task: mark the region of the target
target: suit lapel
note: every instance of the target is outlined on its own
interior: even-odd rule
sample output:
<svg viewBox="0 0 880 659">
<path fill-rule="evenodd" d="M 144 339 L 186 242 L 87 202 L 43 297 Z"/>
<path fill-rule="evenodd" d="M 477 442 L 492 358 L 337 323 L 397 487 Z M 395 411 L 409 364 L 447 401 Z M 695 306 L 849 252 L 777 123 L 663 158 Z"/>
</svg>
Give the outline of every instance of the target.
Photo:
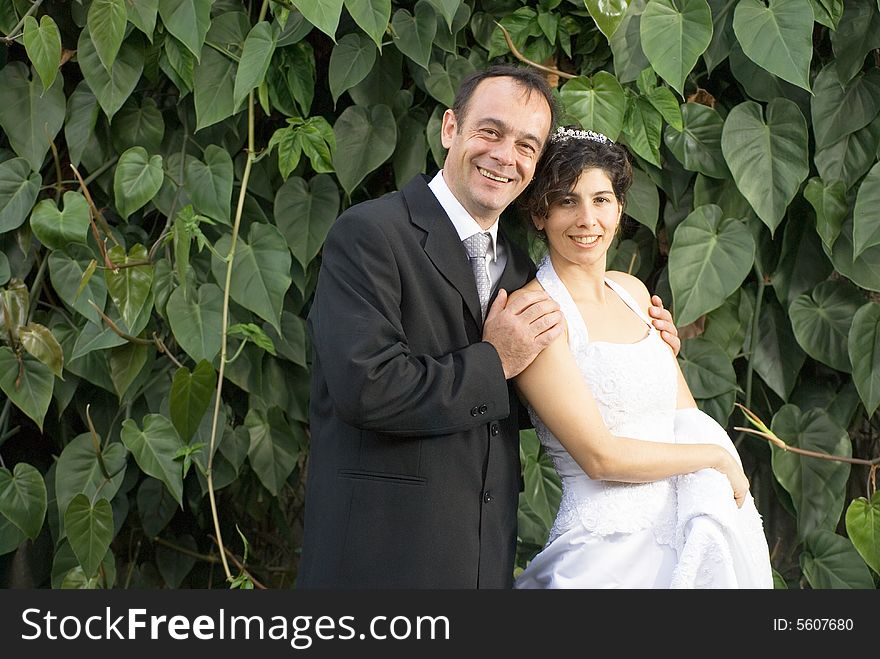
<svg viewBox="0 0 880 659">
<path fill-rule="evenodd" d="M 461 295 L 468 309 L 478 326 L 482 326 L 480 304 L 473 273 L 465 251 L 452 223 L 422 176 L 417 176 L 405 185 L 402 191 L 407 204 L 412 222 L 426 232 L 424 247 L 426 254 L 437 269 Z"/>
</svg>

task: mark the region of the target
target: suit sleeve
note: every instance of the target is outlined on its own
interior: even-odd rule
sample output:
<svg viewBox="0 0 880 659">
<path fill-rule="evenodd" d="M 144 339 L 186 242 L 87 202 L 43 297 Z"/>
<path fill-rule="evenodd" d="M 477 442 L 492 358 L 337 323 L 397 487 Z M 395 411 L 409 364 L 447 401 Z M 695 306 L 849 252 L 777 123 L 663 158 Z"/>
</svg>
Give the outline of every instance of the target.
<svg viewBox="0 0 880 659">
<path fill-rule="evenodd" d="M 314 348 L 335 412 L 348 424 L 362 429 L 405 436 L 428 436 L 459 432 L 510 415 L 508 390 L 499 356 L 492 345 L 480 342 L 440 355 L 413 354 L 401 321 L 400 305 L 403 284 L 394 252 L 379 223 L 352 208 L 337 220 L 325 243 L 317 290 L 309 318 L 309 327 Z"/>
</svg>

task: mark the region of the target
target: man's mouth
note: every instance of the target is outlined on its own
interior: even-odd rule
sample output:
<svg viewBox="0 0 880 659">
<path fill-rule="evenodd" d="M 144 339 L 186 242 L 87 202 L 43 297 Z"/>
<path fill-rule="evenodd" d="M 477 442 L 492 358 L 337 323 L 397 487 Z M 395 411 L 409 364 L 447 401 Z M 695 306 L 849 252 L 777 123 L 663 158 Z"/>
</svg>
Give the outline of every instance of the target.
<svg viewBox="0 0 880 659">
<path fill-rule="evenodd" d="M 580 244 L 588 245 L 596 242 L 601 237 L 597 235 L 593 235 L 591 236 L 571 236 L 572 240 Z"/>
<path fill-rule="evenodd" d="M 508 183 L 511 179 L 497 175 L 493 174 L 487 170 L 482 168 L 478 168 L 479 173 L 483 176 L 491 180 L 503 183 Z"/>
</svg>

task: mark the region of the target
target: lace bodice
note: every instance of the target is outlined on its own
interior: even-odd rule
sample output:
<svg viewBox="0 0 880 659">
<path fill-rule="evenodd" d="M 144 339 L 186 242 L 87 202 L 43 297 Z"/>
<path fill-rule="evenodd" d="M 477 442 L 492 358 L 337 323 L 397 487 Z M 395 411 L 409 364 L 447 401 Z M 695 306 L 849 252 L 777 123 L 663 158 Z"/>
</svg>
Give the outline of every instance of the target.
<svg viewBox="0 0 880 659">
<path fill-rule="evenodd" d="M 585 323 L 572 297 L 555 271 L 548 256 L 539 264 L 537 279 L 550 296 L 559 304 L 567 322 L 570 349 L 584 378 L 590 387 L 604 421 L 613 435 L 653 441 L 674 442 L 674 419 L 677 397 L 677 374 L 674 357 L 636 301 L 619 284 L 607 278 L 604 283 L 646 323 L 646 336 L 638 342 L 625 344 L 590 340 Z M 670 543 L 675 530 L 675 496 L 673 480 L 636 484 L 590 480 L 530 406 L 529 412 L 539 438 L 561 478 L 563 486 L 562 502 L 549 541 L 578 521 L 592 532 L 603 534 L 653 528 L 659 542 Z"/>
</svg>

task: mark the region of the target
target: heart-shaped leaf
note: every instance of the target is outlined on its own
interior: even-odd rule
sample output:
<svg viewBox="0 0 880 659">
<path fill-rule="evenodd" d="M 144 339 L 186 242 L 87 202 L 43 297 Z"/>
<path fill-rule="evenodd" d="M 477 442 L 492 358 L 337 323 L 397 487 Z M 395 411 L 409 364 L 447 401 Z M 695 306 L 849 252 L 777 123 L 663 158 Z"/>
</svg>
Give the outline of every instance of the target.
<svg viewBox="0 0 880 659">
<path fill-rule="evenodd" d="M 65 511 L 75 496 L 80 493 L 92 500 L 96 495 L 111 501 L 118 491 L 125 475 L 128 453 L 123 444 L 117 441 L 103 448 L 95 444 L 97 440 L 89 433 L 82 433 L 66 445 L 59 456 L 55 472 L 55 493 L 58 512 Z M 97 458 L 98 450 L 102 453 L 103 465 L 111 478 L 107 479 L 101 464 Z"/>
<path fill-rule="evenodd" d="M 816 229 L 818 234 L 827 248 L 832 248 L 839 234 L 849 208 L 846 199 L 846 189 L 843 181 L 835 181 L 825 184 L 821 178 L 813 177 L 808 182 L 804 190 L 804 196 L 816 212 Z"/>
<path fill-rule="evenodd" d="M 181 367 L 174 374 L 170 395 L 169 406 L 171 420 L 182 440 L 186 443 L 193 436 L 198 428 L 211 400 L 216 383 L 216 374 L 210 362 L 202 359 L 191 373 L 187 367 Z"/>
<path fill-rule="evenodd" d="M 19 359 L 9 347 L 0 347 L 0 388 L 9 400 L 36 423 L 42 429 L 44 418 L 51 400 L 54 383 L 54 377 L 50 368 L 36 359 L 27 355 Z"/>
<path fill-rule="evenodd" d="M 233 163 L 228 151 L 216 145 L 209 145 L 204 152 L 204 162 L 195 158 L 186 162 L 186 175 L 184 187 L 198 212 L 226 224 L 230 224 L 230 213 L 233 185 Z"/>
<path fill-rule="evenodd" d="M 18 228 L 26 219 L 37 197 L 42 180 L 38 172 L 31 173 L 31 166 L 25 158 L 12 158 L 0 164 L 0 233 L 4 233 Z"/>
<path fill-rule="evenodd" d="M 35 172 L 41 170 L 43 161 L 52 141 L 60 130 L 64 120 L 65 110 L 65 101 L 63 89 L 63 78 L 59 75 L 50 89 L 44 90 L 42 82 L 36 77 L 29 79 L 29 69 L 23 62 L 10 62 L 0 70 L 0 126 L 14 151 L 20 156 L 25 158 Z"/>
<path fill-rule="evenodd" d="M 285 236 L 288 246 L 293 254 L 304 267 L 315 257 L 323 244 L 325 238 L 338 213 L 340 199 L 337 186 L 329 175 L 319 174 L 307 183 L 304 179 L 297 177 L 289 178 L 279 189 L 275 199 L 274 214 L 277 226 Z"/>
<path fill-rule="evenodd" d="M 874 582 L 870 572 L 849 540 L 829 530 L 816 530 L 805 537 L 804 550 L 800 562 L 804 574 L 812 589 L 874 589 Z"/>
<path fill-rule="evenodd" d="M 0 516 L 4 517 L 14 524 L 19 530 L 32 540 L 36 540 L 42 527 L 47 508 L 47 496 L 46 487 L 42 476 L 37 469 L 28 463 L 21 462 L 15 465 L 13 472 L 0 467 Z"/>
<path fill-rule="evenodd" d="M 63 211 L 59 210 L 53 199 L 45 199 L 41 201 L 34 207 L 30 220 L 31 227 L 38 239 L 45 245 L 54 250 L 63 249 L 72 243 L 85 244 L 89 226 L 89 208 L 87 202 L 81 193 L 72 191 L 64 192 L 63 201 Z"/>
<path fill-rule="evenodd" d="M 149 254 L 143 245 L 135 244 L 126 256 L 123 246 L 116 246 L 110 249 L 107 254 L 109 260 L 117 266 L 126 266 L 115 271 L 110 269 L 105 270 L 105 279 L 109 293 L 127 326 L 133 330 L 136 326 L 136 321 L 139 317 L 150 295 L 153 276 L 153 267 L 149 262 Z"/>
<path fill-rule="evenodd" d="M 880 402 L 880 305 L 873 303 L 867 303 L 858 310 L 853 318 L 852 324 L 847 343 L 849 358 L 852 365 L 853 380 L 869 417 L 874 414 Z"/>
<path fill-rule="evenodd" d="M 725 178 L 729 175 L 721 147 L 721 140 L 724 121 L 714 109 L 695 103 L 685 103 L 681 108 L 683 131 L 678 131 L 671 125 L 665 130 L 664 141 L 672 153 L 687 170 L 700 172 L 713 178 Z"/>
<path fill-rule="evenodd" d="M 246 38 L 236 74 L 233 92 L 233 105 L 238 108 L 250 91 L 257 87 L 264 80 L 276 46 L 274 33 L 270 24 L 265 21 L 260 21 L 251 29 Z"/>
<path fill-rule="evenodd" d="M 623 128 L 629 148 L 637 154 L 655 166 L 660 167 L 660 156 L 659 149 L 661 140 L 662 116 L 650 102 L 645 97 L 639 97 L 628 105 Z"/>
<path fill-rule="evenodd" d="M 392 22 L 395 38 L 395 43 L 400 51 L 424 69 L 428 71 L 432 47 L 437 28 L 437 24 L 433 10 L 430 5 L 423 1 L 416 3 L 413 15 L 405 9 L 399 9 L 393 14 Z"/>
<path fill-rule="evenodd" d="M 145 205 L 156 196 L 161 188 L 164 177 L 161 154 L 150 156 L 143 147 L 136 146 L 129 149 L 121 155 L 117 164 L 114 177 L 114 195 L 117 209 L 124 219 L 128 219 L 131 214 Z"/>
<path fill-rule="evenodd" d="M 775 392 L 784 401 L 788 401 L 798 379 L 798 375 L 806 359 L 806 355 L 799 346 L 792 331 L 788 315 L 775 299 L 763 299 L 760 313 L 757 342 L 752 348 L 750 334 L 746 336 L 745 350 L 749 355 L 749 363 L 771 390 Z"/>
<path fill-rule="evenodd" d="M 382 40 L 386 32 L 391 16 L 391 0 L 348 0 L 344 0 L 345 7 L 358 26 L 369 36 L 381 51 L 382 45 Z"/>
<path fill-rule="evenodd" d="M 839 78 L 837 69 L 832 61 L 820 71 L 814 82 L 814 92 L 811 102 L 811 112 L 817 152 L 826 149 L 838 142 L 844 137 L 865 127 L 875 118 L 880 110 L 880 71 L 875 69 L 858 77 L 844 85 Z"/>
<path fill-rule="evenodd" d="M 361 82 L 371 71 L 376 60 L 377 49 L 373 42 L 366 36 L 359 33 L 350 33 L 341 38 L 333 48 L 330 59 L 328 71 L 331 94 L 335 105 L 342 93 Z"/>
<path fill-rule="evenodd" d="M 541 445 L 533 430 L 521 431 L 520 438 L 520 454 L 523 471 L 524 488 L 521 494 L 529 508 L 538 516 L 545 533 L 549 530 L 554 520 L 561 498 L 561 485 L 559 477 L 548 454 L 541 449 Z M 541 541 L 547 540 L 545 536 Z"/>
<path fill-rule="evenodd" d="M 343 6 L 343 0 L 292 0 L 293 4 L 303 15 L 306 20 L 326 34 L 335 41 L 335 35 Z"/>
<path fill-rule="evenodd" d="M 763 222 L 774 232 L 784 215 L 786 209 L 809 172 L 806 122 L 797 105 L 787 99 L 777 98 L 769 103 L 765 123 L 761 106 L 752 100 L 742 103 L 731 110 L 724 124 L 721 143 L 724 156 L 739 190 L 749 202 Z"/>
<path fill-rule="evenodd" d="M 131 147 L 140 146 L 145 148 L 148 152 L 155 153 L 161 150 L 165 129 L 164 120 L 155 100 L 149 97 L 145 97 L 139 102 L 131 98 L 127 101 L 115 116 L 111 127 L 113 146 L 121 154 Z"/>
<path fill-rule="evenodd" d="M 601 32 L 610 40 L 623 20 L 631 0 L 585 0 L 586 7 Z"/>
<path fill-rule="evenodd" d="M 109 374 L 116 393 L 121 403 L 126 392 L 144 368 L 150 353 L 149 347 L 140 343 L 129 342 L 110 351 L 108 355 Z"/>
<path fill-rule="evenodd" d="M 167 31 L 185 45 L 197 60 L 199 59 L 202 48 L 211 23 L 210 13 L 213 0 L 159 0 L 158 12 Z"/>
<path fill-rule="evenodd" d="M 155 537 L 164 529 L 174 516 L 178 508 L 172 496 L 161 480 L 146 476 L 137 491 L 137 511 L 142 524 L 144 533 L 149 537 Z"/>
<path fill-rule="evenodd" d="M 99 102 L 84 79 L 76 87 L 68 99 L 66 117 L 64 124 L 64 135 L 69 157 L 72 164 L 79 165 L 84 151 L 89 142 L 94 137 L 94 130 L 100 110 Z"/>
<path fill-rule="evenodd" d="M 182 505 L 183 483 L 182 464 L 175 459 L 178 452 L 183 445 L 171 421 L 159 414 L 149 414 L 144 417 L 142 431 L 132 419 L 126 419 L 123 423 L 121 433 L 122 442 L 132 453 L 141 469 L 147 474 L 162 481 L 177 502 Z"/>
<path fill-rule="evenodd" d="M 712 14 L 706 0 L 655 0 L 649 3 L 641 17 L 640 31 L 643 50 L 654 70 L 672 86 L 679 94 L 683 95 L 685 79 L 694 67 L 699 57 L 710 45 L 712 34 Z"/>
<path fill-rule="evenodd" d="M 798 533 L 801 538 L 818 529 L 833 530 L 839 521 L 845 498 L 845 487 L 850 471 L 850 464 L 802 456 L 781 449 L 771 445 L 773 471 L 778 481 L 790 494 L 797 513 Z M 845 429 L 838 425 L 823 409 L 814 408 L 802 413 L 795 405 L 785 405 L 774 415 L 771 425 L 772 431 L 789 445 L 826 454 L 847 457 L 851 457 L 852 443 Z"/>
<path fill-rule="evenodd" d="M 19 328 L 19 338 L 26 351 L 48 367 L 58 378 L 62 377 L 63 361 L 62 349 L 57 340 L 48 328 L 38 323 L 31 322 Z"/>
<path fill-rule="evenodd" d="M 736 377 L 730 359 L 721 347 L 702 337 L 697 337 L 683 342 L 679 360 L 681 368 L 690 389 L 695 398 L 706 399 L 722 395 L 736 388 Z"/>
<path fill-rule="evenodd" d="M 66 508 L 64 520 L 68 541 L 87 577 L 91 578 L 95 575 L 108 550 L 114 534 L 113 515 L 109 500 L 101 498 L 92 505 L 85 494 L 77 494 Z"/>
<path fill-rule="evenodd" d="M 742 221 L 731 218 L 723 218 L 721 209 L 714 205 L 705 205 L 696 209 L 677 227 L 669 254 L 669 278 L 674 300 L 676 322 L 683 325 L 693 322 L 703 314 L 716 308 L 737 289 L 751 269 L 754 261 L 755 249 L 754 239 Z"/>
<path fill-rule="evenodd" d="M 626 113 L 626 97 L 622 87 L 614 76 L 604 71 L 599 71 L 592 78 L 580 77 L 571 80 L 564 85 L 560 91 L 560 98 L 568 114 L 575 118 L 584 127 L 605 134 L 610 140 L 616 140 L 622 129 Z"/>
<path fill-rule="evenodd" d="M 51 88 L 59 70 L 62 50 L 59 29 L 50 15 L 43 15 L 40 19 L 39 25 L 33 16 L 26 16 L 23 33 L 23 40 L 27 54 L 39 76 L 45 89 Z"/>
<path fill-rule="evenodd" d="M 127 21 L 127 13 L 125 0 L 93 0 L 90 5 L 87 16 L 87 23 L 91 38 L 98 56 L 102 64 L 107 71 L 111 71 L 115 60 L 124 38 Z"/>
<path fill-rule="evenodd" d="M 159 0 L 139 0 L 135 2 L 126 3 L 128 12 L 128 20 L 151 40 L 155 29 L 157 15 L 158 13 Z"/>
<path fill-rule="evenodd" d="M 196 298 L 188 301 L 182 288 L 178 288 L 171 294 L 166 307 L 169 323 L 176 339 L 182 349 L 195 361 L 212 361 L 220 351 L 221 345 L 222 311 L 222 290 L 212 283 L 205 283 L 200 286 Z"/>
<path fill-rule="evenodd" d="M 396 122 L 390 108 L 384 105 L 377 105 L 370 108 L 351 106 L 345 109 L 336 122 L 333 128 L 336 139 L 336 151 L 333 158 L 333 164 L 340 182 L 349 196 L 368 174 L 385 162 L 393 153 L 397 138 Z"/>
<path fill-rule="evenodd" d="M 275 406 L 264 413 L 252 407 L 244 421 L 251 439 L 248 455 L 251 466 L 261 482 L 273 496 L 277 496 L 293 469 L 299 456 L 300 447 L 304 438 L 298 424 L 292 426 L 287 423 L 281 410 Z"/>
<path fill-rule="evenodd" d="M 863 128 L 844 137 L 839 141 L 825 149 L 817 150 L 814 156 L 814 161 L 818 171 L 823 180 L 828 181 L 840 180 L 844 183 L 846 190 L 850 188 L 864 176 L 877 160 L 876 152 L 880 146 L 880 114 L 876 119 Z"/>
<path fill-rule="evenodd" d="M 858 258 L 866 249 L 880 244 L 880 163 L 876 163 L 860 185 L 857 195 L 853 215 L 853 236 L 854 258 Z"/>
<path fill-rule="evenodd" d="M 865 497 L 860 497 L 853 500 L 848 507 L 845 518 L 847 533 L 853 545 L 864 560 L 876 573 L 880 574 L 880 491 L 875 491 L 871 498 L 870 503 Z"/>
<path fill-rule="evenodd" d="M 111 119 L 122 106 L 134 90 L 143 71 L 145 58 L 143 38 L 136 32 L 129 35 L 120 48 L 111 71 L 107 71 L 101 61 L 87 27 L 80 34 L 77 47 L 77 57 L 83 76 L 107 117 Z"/>
<path fill-rule="evenodd" d="M 856 287 L 845 280 L 822 282 L 814 288 L 811 295 L 802 295 L 793 301 L 789 309 L 793 330 L 799 344 L 811 357 L 840 371 L 850 373 L 852 368 L 848 354 L 848 337 L 856 311 L 862 306 L 864 299 Z"/>
<path fill-rule="evenodd" d="M 847 1 L 845 11 L 843 0 L 838 0 L 834 3 L 842 14 L 837 16 L 839 23 L 829 32 L 834 54 L 834 61 L 841 79 L 845 83 L 854 77 L 863 67 L 866 55 L 872 50 L 880 48 L 880 10 L 869 2 Z M 820 15 L 817 11 L 817 22 Z"/>
<path fill-rule="evenodd" d="M 236 65 L 235 61 L 211 48 L 206 48 L 198 65 L 194 68 L 193 77 L 194 99 L 197 123 L 196 131 L 215 124 L 233 115 L 237 108 L 234 95 L 234 83 L 236 72 Z"/>
</svg>

